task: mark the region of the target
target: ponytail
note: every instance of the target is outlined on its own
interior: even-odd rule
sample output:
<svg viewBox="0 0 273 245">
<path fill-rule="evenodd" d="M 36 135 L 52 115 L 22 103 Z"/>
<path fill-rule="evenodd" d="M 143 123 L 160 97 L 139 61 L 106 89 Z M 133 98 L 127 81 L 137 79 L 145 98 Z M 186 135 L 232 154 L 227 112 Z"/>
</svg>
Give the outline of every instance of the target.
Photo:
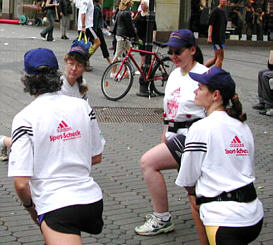
<svg viewBox="0 0 273 245">
<path fill-rule="evenodd" d="M 203 64 L 204 60 L 202 52 L 199 46 L 196 45 L 195 48 L 196 46 L 196 51 L 194 55 L 193 56 L 194 60 L 201 64 Z"/>
<path fill-rule="evenodd" d="M 86 94 L 88 90 L 88 86 L 84 84 L 83 83 L 83 77 L 82 76 L 80 77 L 76 80 L 78 84 L 79 88 L 79 92 L 84 95 Z"/>
<path fill-rule="evenodd" d="M 231 99 L 231 106 L 226 106 L 226 111 L 228 115 L 236 119 L 237 119 L 242 122 L 246 121 L 247 117 L 246 113 L 243 113 L 242 110 L 242 105 L 237 94 L 235 92 L 235 94 Z M 228 104 L 228 101 L 225 101 L 224 99 L 223 104 L 224 106 Z"/>
</svg>

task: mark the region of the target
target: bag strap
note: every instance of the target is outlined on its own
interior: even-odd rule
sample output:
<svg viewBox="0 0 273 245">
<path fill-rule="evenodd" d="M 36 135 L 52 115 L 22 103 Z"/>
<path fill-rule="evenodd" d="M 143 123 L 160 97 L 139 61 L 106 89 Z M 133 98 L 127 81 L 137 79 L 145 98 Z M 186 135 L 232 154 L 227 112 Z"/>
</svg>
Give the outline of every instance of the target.
<svg viewBox="0 0 273 245">
<path fill-rule="evenodd" d="M 83 38 L 86 45 L 88 42 L 87 37 L 85 31 L 84 33 L 81 31 L 78 37 L 78 41 L 80 41 L 82 39 L 82 35 L 83 33 Z"/>
</svg>

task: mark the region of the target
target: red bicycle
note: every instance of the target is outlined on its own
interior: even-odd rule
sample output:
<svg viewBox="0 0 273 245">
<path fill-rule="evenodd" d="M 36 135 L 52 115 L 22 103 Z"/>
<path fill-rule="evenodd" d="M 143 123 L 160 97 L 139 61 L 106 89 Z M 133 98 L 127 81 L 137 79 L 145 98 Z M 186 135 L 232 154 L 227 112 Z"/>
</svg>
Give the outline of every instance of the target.
<svg viewBox="0 0 273 245">
<path fill-rule="evenodd" d="M 149 95 L 154 91 L 157 95 L 164 95 L 165 87 L 170 73 L 175 67 L 174 63 L 171 60 L 168 55 L 163 55 L 158 52 L 159 48 L 163 48 L 165 47 L 162 43 L 158 42 L 153 42 L 153 44 L 157 46 L 157 50 L 155 52 L 143 50 L 134 47 L 130 47 L 129 51 L 123 59 L 115 62 L 109 65 L 104 72 L 101 81 L 101 88 L 104 95 L 108 100 L 116 101 L 124 97 L 128 93 L 132 86 L 135 72 L 134 65 L 140 73 L 144 80 L 148 85 Z M 137 62 L 132 54 L 134 52 L 147 54 L 152 56 L 150 65 L 146 72 L 144 72 L 141 66 Z M 113 70 L 117 71 L 114 75 L 112 72 Z"/>
</svg>

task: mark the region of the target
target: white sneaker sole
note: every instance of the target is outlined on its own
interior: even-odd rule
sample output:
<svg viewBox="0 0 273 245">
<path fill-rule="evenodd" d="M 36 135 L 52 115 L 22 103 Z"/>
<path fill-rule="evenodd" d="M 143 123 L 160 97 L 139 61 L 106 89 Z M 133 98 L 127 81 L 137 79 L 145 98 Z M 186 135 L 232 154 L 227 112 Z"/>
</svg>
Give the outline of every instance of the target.
<svg viewBox="0 0 273 245">
<path fill-rule="evenodd" d="M 172 225 L 166 228 L 158 230 L 159 231 L 151 232 L 143 232 L 137 231 L 135 228 L 135 232 L 139 235 L 146 236 L 150 236 L 157 235 L 161 233 L 168 233 L 174 231 L 175 228 L 173 223 Z"/>
</svg>

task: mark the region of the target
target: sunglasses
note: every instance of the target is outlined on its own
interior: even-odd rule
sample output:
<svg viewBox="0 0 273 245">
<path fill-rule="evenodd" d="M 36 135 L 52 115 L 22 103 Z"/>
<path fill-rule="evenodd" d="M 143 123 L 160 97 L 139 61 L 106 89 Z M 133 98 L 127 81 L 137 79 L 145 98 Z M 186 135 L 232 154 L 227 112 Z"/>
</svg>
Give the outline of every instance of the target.
<svg viewBox="0 0 273 245">
<path fill-rule="evenodd" d="M 187 48 L 179 48 L 181 49 L 177 49 L 173 50 L 169 49 L 168 54 L 169 55 L 177 55 L 178 56 L 182 54 L 186 49 Z"/>
</svg>

